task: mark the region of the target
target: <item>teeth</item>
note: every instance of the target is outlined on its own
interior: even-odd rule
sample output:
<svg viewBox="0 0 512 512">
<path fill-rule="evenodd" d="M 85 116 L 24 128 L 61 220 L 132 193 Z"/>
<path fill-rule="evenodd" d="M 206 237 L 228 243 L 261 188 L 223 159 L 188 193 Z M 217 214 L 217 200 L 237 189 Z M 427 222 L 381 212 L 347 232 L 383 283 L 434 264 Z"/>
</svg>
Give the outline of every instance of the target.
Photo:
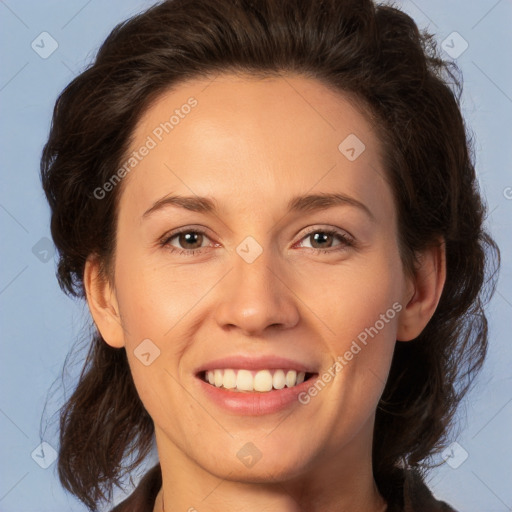
<svg viewBox="0 0 512 512">
<path fill-rule="evenodd" d="M 292 387 L 295 383 L 297 379 L 297 375 L 295 371 L 291 370 L 286 375 L 286 386 L 288 387 Z"/>
<path fill-rule="evenodd" d="M 226 369 L 228 370 L 224 370 L 224 373 L 221 385 L 227 389 L 231 389 L 236 388 L 237 384 L 237 376 L 235 372 L 231 369 Z M 222 373 L 222 370 L 218 370 L 221 371 Z"/>
<path fill-rule="evenodd" d="M 231 369 L 217 369 L 205 371 L 205 381 L 215 386 L 242 392 L 249 392 L 253 391 L 262 392 L 268 392 L 274 389 L 282 389 L 285 387 L 292 387 L 305 381 L 305 372 L 298 372 L 294 370 L 285 370 L 281 369 L 252 371 L 244 369 L 237 370 Z"/>
<path fill-rule="evenodd" d="M 273 387 L 276 389 L 281 389 L 285 387 L 286 381 L 286 376 L 284 371 L 280 369 L 276 370 L 273 376 Z"/>
<path fill-rule="evenodd" d="M 237 374 L 236 381 L 236 389 L 243 391 L 251 391 L 254 389 L 254 385 L 253 378 L 249 370 L 239 370 Z M 221 386 L 216 386 L 219 387 Z"/>
</svg>

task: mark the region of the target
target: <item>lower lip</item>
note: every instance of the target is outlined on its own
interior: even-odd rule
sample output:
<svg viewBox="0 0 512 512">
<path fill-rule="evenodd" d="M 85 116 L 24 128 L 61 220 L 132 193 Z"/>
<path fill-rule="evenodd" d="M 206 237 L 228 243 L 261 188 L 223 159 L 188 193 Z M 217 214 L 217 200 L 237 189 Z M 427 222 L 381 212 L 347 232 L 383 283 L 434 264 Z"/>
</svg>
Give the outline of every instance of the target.
<svg viewBox="0 0 512 512">
<path fill-rule="evenodd" d="M 197 377 L 200 383 L 201 388 L 209 399 L 219 406 L 228 411 L 238 415 L 253 416 L 257 416 L 279 412 L 294 405 L 301 405 L 298 398 L 300 394 L 307 391 L 318 377 L 317 373 L 306 381 L 290 388 L 286 387 L 280 390 L 275 390 L 267 392 L 243 392 L 231 391 L 224 388 L 219 388 L 204 381 L 201 377 Z"/>
</svg>

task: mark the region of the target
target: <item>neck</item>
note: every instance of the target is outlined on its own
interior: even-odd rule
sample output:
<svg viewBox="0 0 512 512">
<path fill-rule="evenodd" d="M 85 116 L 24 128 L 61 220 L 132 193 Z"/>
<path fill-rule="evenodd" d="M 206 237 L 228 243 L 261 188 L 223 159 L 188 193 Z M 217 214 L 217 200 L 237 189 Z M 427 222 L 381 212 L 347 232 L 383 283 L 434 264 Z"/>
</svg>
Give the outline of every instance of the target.
<svg viewBox="0 0 512 512">
<path fill-rule="evenodd" d="M 388 512 L 388 506 L 384 499 L 380 495 L 376 487 L 375 488 L 375 496 L 374 505 L 369 505 L 369 508 L 357 509 L 360 510 L 366 510 L 374 512 Z M 162 488 L 156 500 L 155 505 L 154 512 L 170 512 L 171 508 L 166 509 L 165 504 L 165 496 Z M 197 512 L 195 508 L 190 507 L 187 512 Z M 336 512 L 339 512 L 343 509 L 338 508 L 332 510 L 336 510 Z M 349 509 L 343 508 L 344 511 Z"/>
<path fill-rule="evenodd" d="M 380 494 L 373 477 L 371 458 L 371 443 L 358 441 L 358 436 L 341 451 L 317 460 L 299 472 L 284 472 L 255 466 L 250 469 L 260 469 L 248 476 L 239 465 L 217 468 L 215 475 L 192 460 L 168 439 L 163 432 L 156 429 L 156 436 L 162 474 L 162 488 L 158 495 L 153 512 L 171 512 L 177 510 L 208 512 L 234 512 L 240 510 L 240 503 L 244 503 L 244 512 L 258 512 L 262 510 L 285 512 L 347 512 L 355 510 L 363 510 L 369 512 L 386 512 L 386 502 Z"/>
<path fill-rule="evenodd" d="M 387 512 L 388 508 L 387 504 L 380 494 L 379 494 L 377 489 L 375 487 L 375 495 L 374 504 L 368 507 L 357 509 L 360 510 L 367 510 L 373 512 Z M 165 500 L 165 496 L 162 488 L 156 500 L 155 505 L 154 512 L 170 512 L 175 509 L 170 507 L 166 509 Z M 342 510 L 349 510 L 345 508 L 340 509 L 338 504 L 338 508 L 334 508 L 331 510 L 336 510 L 336 512 L 340 512 Z M 195 508 L 189 507 L 188 512 L 197 512 Z"/>
</svg>

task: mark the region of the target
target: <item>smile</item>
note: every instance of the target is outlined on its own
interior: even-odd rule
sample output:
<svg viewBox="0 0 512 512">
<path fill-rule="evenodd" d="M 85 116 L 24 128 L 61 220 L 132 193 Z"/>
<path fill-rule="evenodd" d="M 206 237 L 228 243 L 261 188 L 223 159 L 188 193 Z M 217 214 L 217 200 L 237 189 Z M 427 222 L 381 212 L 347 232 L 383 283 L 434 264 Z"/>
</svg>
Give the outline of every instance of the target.
<svg viewBox="0 0 512 512">
<path fill-rule="evenodd" d="M 312 377 L 313 373 L 287 369 L 263 369 L 259 371 L 243 369 L 215 369 L 202 372 L 201 376 L 204 381 L 218 388 L 222 388 L 236 392 L 258 392 L 263 393 L 297 386 Z"/>
</svg>

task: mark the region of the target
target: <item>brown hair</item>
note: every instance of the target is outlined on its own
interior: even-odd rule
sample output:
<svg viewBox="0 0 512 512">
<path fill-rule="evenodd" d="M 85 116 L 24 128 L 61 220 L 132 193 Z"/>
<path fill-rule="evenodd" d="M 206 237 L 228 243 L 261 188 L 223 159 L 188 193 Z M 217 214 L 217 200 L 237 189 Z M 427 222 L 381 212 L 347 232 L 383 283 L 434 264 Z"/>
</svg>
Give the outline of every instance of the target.
<svg viewBox="0 0 512 512">
<path fill-rule="evenodd" d="M 96 253 L 107 267 L 115 249 L 116 207 L 121 187 L 116 187 L 99 201 L 93 191 L 109 180 L 123 162 L 135 124 L 151 102 L 161 93 L 187 79 L 228 71 L 268 75 L 292 72 L 316 79 L 342 93 L 355 95 L 374 125 L 385 149 L 384 162 L 398 212 L 400 250 L 405 270 L 412 273 L 415 253 L 443 237 L 446 243 L 447 279 L 437 310 L 419 337 L 412 342 L 396 344 L 390 375 L 377 410 L 373 446 L 374 477 L 384 498 L 392 496 L 392 477 L 401 465 L 426 469 L 428 459 L 443 447 L 457 407 L 483 362 L 487 347 L 487 323 L 483 307 L 494 291 L 500 251 L 483 226 L 485 212 L 475 175 L 471 143 L 459 108 L 462 85 L 457 65 L 443 60 L 432 35 L 418 29 L 412 18 L 391 5 L 375 5 L 371 0 L 167 0 L 116 26 L 102 45 L 93 64 L 70 83 L 56 100 L 50 134 L 41 159 L 42 184 L 51 208 L 51 232 L 59 253 L 58 280 L 64 292 L 84 297 L 83 274 L 86 257 Z M 123 474 L 134 470 L 144 459 L 152 446 L 154 426 L 136 391 L 124 349 L 113 349 L 96 332 L 76 388 L 60 411 L 60 448 L 58 468 L 61 484 L 94 511 L 101 500 L 110 499 Z"/>
</svg>

